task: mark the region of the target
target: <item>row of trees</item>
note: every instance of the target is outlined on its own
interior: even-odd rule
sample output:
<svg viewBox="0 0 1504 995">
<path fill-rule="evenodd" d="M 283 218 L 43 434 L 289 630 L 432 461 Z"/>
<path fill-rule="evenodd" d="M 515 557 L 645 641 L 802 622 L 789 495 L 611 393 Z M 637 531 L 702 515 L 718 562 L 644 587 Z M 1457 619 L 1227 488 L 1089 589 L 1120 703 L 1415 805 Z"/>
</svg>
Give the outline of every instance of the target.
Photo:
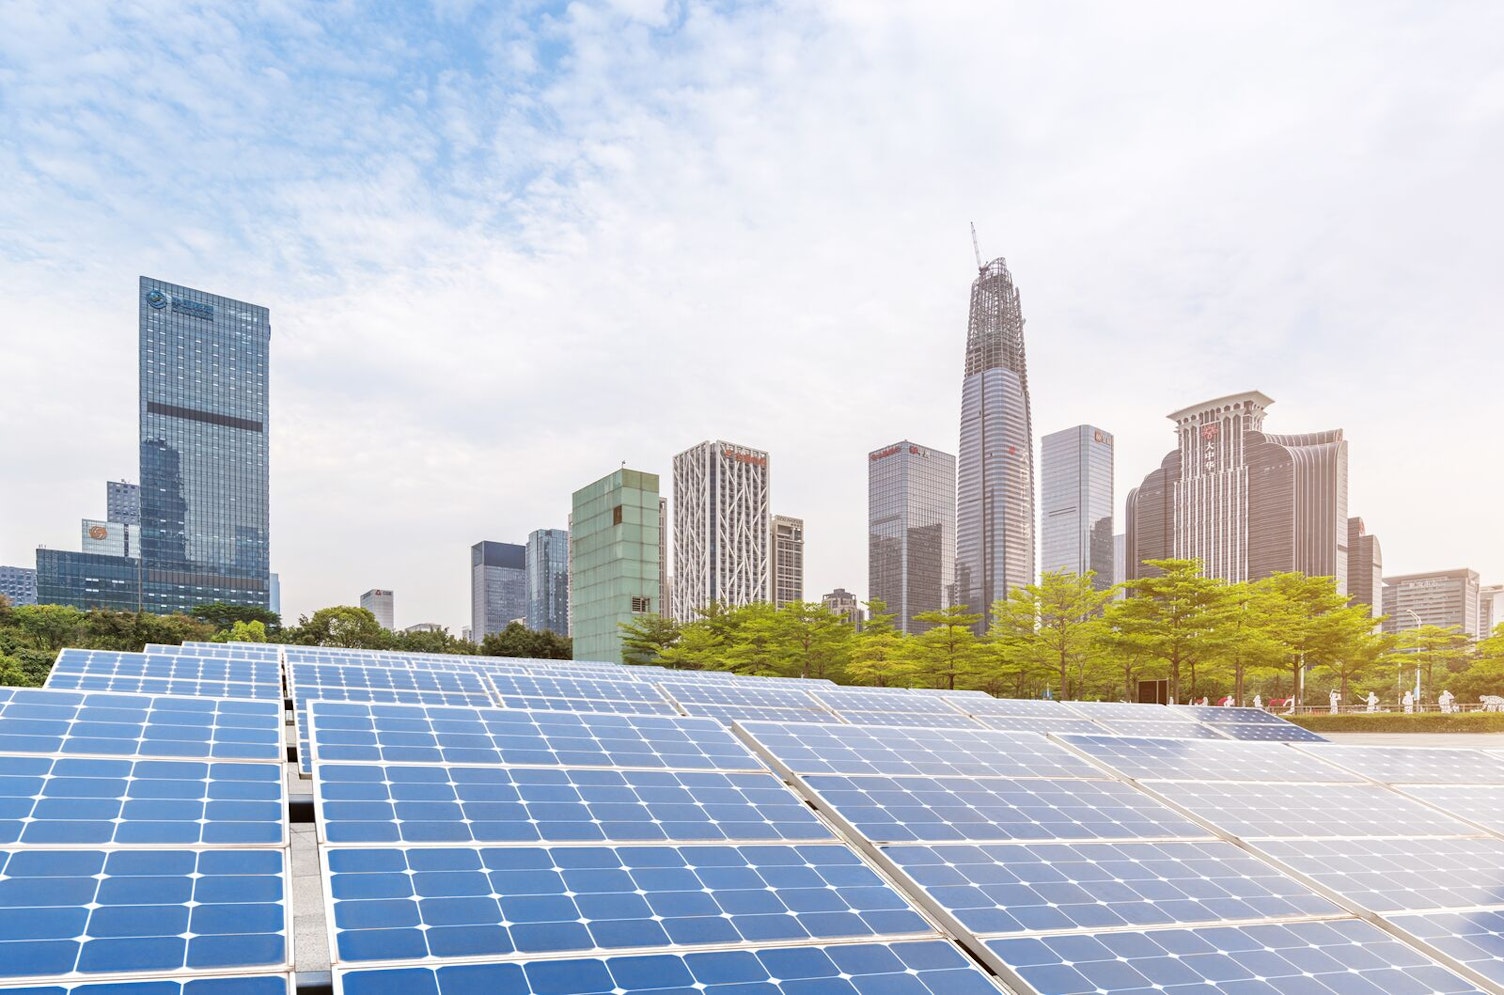
<svg viewBox="0 0 1504 995">
<path fill-rule="evenodd" d="M 1118 599 L 1116 587 L 1098 591 L 1091 576 L 1051 573 L 994 604 L 991 630 L 979 637 L 973 630 L 982 617 L 958 606 L 915 616 L 930 628 L 918 635 L 903 635 L 881 601 L 869 603 L 870 617 L 859 632 L 819 604 L 711 606 L 685 626 L 652 615 L 622 627 L 627 661 L 690 669 L 722 669 L 751 674 L 827 678 L 846 684 L 981 689 L 1007 698 L 1051 696 L 1074 699 L 1134 699 L 1140 680 L 1166 680 L 1170 696 L 1179 701 L 1228 695 L 1245 704 L 1258 692 L 1267 700 L 1302 694 L 1310 701 L 1333 690 L 1353 704 L 1372 691 L 1388 703 L 1413 684 L 1417 668 L 1428 698 L 1447 686 L 1462 700 L 1504 691 L 1504 628 L 1475 646 L 1459 631 L 1429 626 L 1392 636 L 1377 632 L 1367 606 L 1351 606 L 1329 579 L 1286 572 L 1253 582 L 1228 583 L 1203 576 L 1199 561 L 1151 560 L 1154 575 L 1128 583 L 1130 597 Z"/>
</svg>

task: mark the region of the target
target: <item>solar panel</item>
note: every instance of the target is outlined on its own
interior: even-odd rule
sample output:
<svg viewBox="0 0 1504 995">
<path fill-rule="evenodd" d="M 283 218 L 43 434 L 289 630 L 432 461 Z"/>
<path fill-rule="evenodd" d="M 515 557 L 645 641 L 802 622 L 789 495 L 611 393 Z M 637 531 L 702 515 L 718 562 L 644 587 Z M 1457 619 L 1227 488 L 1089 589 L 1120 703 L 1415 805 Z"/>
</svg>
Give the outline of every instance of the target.
<svg viewBox="0 0 1504 995">
<path fill-rule="evenodd" d="M 11 995 L 291 995 L 290 978 L 285 974 L 260 974 L 256 975 L 208 975 L 184 978 L 143 978 L 105 982 L 89 981 L 53 981 L 4 989 Z"/>
<path fill-rule="evenodd" d="M 71 976 L 110 976 L 190 970 L 287 969 L 289 953 L 284 851 L 272 849 L 180 850 L 2 849 L 0 861 L 0 979 L 13 981 Z"/>
<path fill-rule="evenodd" d="M 1175 802 L 1226 831 L 1245 838 L 1278 837 L 1353 837 L 1470 835 L 1476 831 L 1472 827 L 1375 784 L 1242 783 L 1231 789 L 1225 783 L 1149 782 L 1174 797 Z"/>
<path fill-rule="evenodd" d="M 989 846 L 890 846 L 882 852 L 925 891 L 935 906 L 948 913 L 973 935 L 1076 929 L 1102 929 L 1342 914 L 1342 910 L 1269 864 L 1225 841 L 1186 842 L 1005 844 Z"/>
<path fill-rule="evenodd" d="M 1208 833 L 1126 783 L 1107 781 L 984 778 L 898 778 L 871 776 L 811 775 L 804 781 L 863 837 L 875 843 L 914 842 L 979 842 L 1057 839 L 1061 840 L 1205 837 Z"/>
<path fill-rule="evenodd" d="M 1082 718 L 1079 714 L 1070 710 L 1058 701 L 1043 699 L 1021 699 L 995 698 L 985 695 L 980 697 L 968 696 L 954 701 L 957 706 L 975 716 L 1013 716 L 1064 720 Z"/>
<path fill-rule="evenodd" d="M 998 732 L 982 730 L 932 730 L 913 728 L 872 728 L 750 722 L 742 726 L 784 768 L 797 774 L 824 773 L 905 775 L 995 775 L 1055 777 L 1098 777 L 1101 773 L 1089 763 L 1036 734 Z"/>
<path fill-rule="evenodd" d="M 1067 735 L 1060 738 L 1131 779 L 1153 779 L 1183 781 L 1284 781 L 1361 783 L 1361 777 L 1278 743 L 1242 743 L 1188 739 L 1139 738 L 1107 735 L 1089 736 Z"/>
<path fill-rule="evenodd" d="M 723 725 L 707 719 L 607 714 L 573 714 L 556 712 L 332 702 L 313 702 L 309 708 L 317 758 L 328 761 L 434 764 L 483 764 L 632 767 L 670 769 L 764 770 L 763 766 Z"/>
<path fill-rule="evenodd" d="M 336 991 L 342 995 L 464 995 L 483 992 L 487 995 L 629 995 L 649 992 L 722 995 L 1000 995 L 990 978 L 948 941 L 828 944 L 554 960 L 536 960 L 525 963 L 484 963 L 336 971 Z"/>
<path fill-rule="evenodd" d="M 361 962 L 580 952 L 633 948 L 759 943 L 934 934 L 933 928 L 891 887 L 844 845 L 809 846 L 649 846 L 361 849 L 331 848 L 326 853 L 330 884 L 335 959 L 347 966 Z"/>
<path fill-rule="evenodd" d="M 742 704 L 731 704 L 721 705 L 697 703 L 682 706 L 690 715 L 713 720 L 725 727 L 738 722 L 758 721 L 796 723 L 837 723 L 843 721 L 834 715 L 823 710 L 788 708 Z"/>
<path fill-rule="evenodd" d="M 995 730 L 1046 733 L 1100 733 L 1104 727 L 1086 718 L 1037 717 L 1003 714 L 978 716 L 976 720 L 988 728 Z"/>
<path fill-rule="evenodd" d="M 668 696 L 694 715 L 697 704 L 727 706 L 732 705 L 800 709 L 816 712 L 827 718 L 829 714 L 807 690 L 788 686 L 746 682 L 708 684 L 679 681 L 665 681 L 659 685 Z"/>
<path fill-rule="evenodd" d="M 1385 917 L 1388 921 L 1498 984 L 1504 984 L 1504 909 L 1480 909 L 1476 910 Z"/>
<path fill-rule="evenodd" d="M 1487 784 L 1409 785 L 1398 788 L 1401 793 L 1444 808 L 1452 814 L 1495 832 L 1504 833 L 1504 786 Z"/>
<path fill-rule="evenodd" d="M 855 725 L 909 727 L 919 727 L 929 729 L 949 729 L 976 730 L 982 728 L 982 724 L 972 717 L 959 714 L 888 712 L 878 712 L 843 710 L 838 714 L 848 723 Z"/>
<path fill-rule="evenodd" d="M 1373 925 L 1356 919 L 1341 920 L 1079 934 L 989 940 L 985 945 L 1003 967 L 1037 991 L 1060 995 L 1093 995 L 1100 992 L 1149 995 L 1165 992 L 1212 992 L 1296 995 L 1385 995 L 1389 993 L 1475 993 L 1478 989 L 1447 969 Z"/>
<path fill-rule="evenodd" d="M 1209 706 L 1182 706 L 1186 712 L 1197 720 L 1214 724 L 1231 723 L 1239 724 L 1258 723 L 1277 725 L 1290 725 L 1287 721 L 1275 714 L 1262 708 L 1227 706 Z"/>
<path fill-rule="evenodd" d="M 1447 748 L 1324 744 L 1319 746 L 1300 747 L 1302 753 L 1341 765 L 1362 775 L 1384 783 L 1441 784 L 1467 785 L 1466 789 L 1451 792 L 1466 801 L 1467 795 L 1478 784 L 1504 785 L 1504 766 L 1495 758 L 1479 750 Z"/>
<path fill-rule="evenodd" d="M 222 700 L 186 697 L 146 696 L 40 689 L 0 688 L 0 752 L 84 755 L 260 760 L 284 758 L 282 702 Z"/>
<path fill-rule="evenodd" d="M 198 844 L 286 845 L 282 765 L 275 763 L 177 761 L 0 755 L 0 844 L 48 846 L 99 845 L 191 845 Z"/>
<path fill-rule="evenodd" d="M 488 678 L 494 690 L 494 698 L 497 703 L 509 708 L 544 708 L 563 711 L 586 711 L 676 715 L 679 711 L 651 684 L 646 682 L 577 677 L 489 674 Z"/>
<path fill-rule="evenodd" d="M 1265 723 L 1219 723 L 1213 727 L 1227 737 L 1234 739 L 1248 741 L 1327 742 L 1325 737 L 1290 723 L 1275 724 Z"/>
<path fill-rule="evenodd" d="M 1193 725 L 1197 720 L 1193 715 L 1180 708 L 1148 703 L 1101 701 L 1070 701 L 1062 703 L 1069 709 L 1082 716 L 1101 721 L 1118 720 L 1150 722 L 1177 722 Z"/>
<path fill-rule="evenodd" d="M 315 790 L 322 838 L 331 843 L 533 842 L 802 841 L 830 839 L 832 834 L 798 797 L 769 772 L 663 771 L 583 769 L 351 765 L 318 763 Z"/>
<path fill-rule="evenodd" d="M 111 691 L 125 693 L 163 694 L 204 697 L 283 700 L 283 690 L 280 663 L 275 659 L 253 659 L 241 657 L 207 656 L 187 653 L 167 654 L 128 653 L 93 650 L 63 649 L 49 674 L 46 686 L 53 689 Z"/>
<path fill-rule="evenodd" d="M 817 689 L 812 692 L 813 698 L 834 712 L 906 712 L 912 716 L 927 715 L 960 716 L 961 712 L 946 699 L 928 692 L 905 689 L 890 689 L 847 687 Z"/>
<path fill-rule="evenodd" d="M 1504 904 L 1504 883 L 1497 871 L 1504 863 L 1504 839 L 1486 838 L 1398 839 L 1344 839 L 1259 842 L 1256 848 L 1280 860 L 1354 902 L 1375 912 L 1417 911 Z"/>
</svg>

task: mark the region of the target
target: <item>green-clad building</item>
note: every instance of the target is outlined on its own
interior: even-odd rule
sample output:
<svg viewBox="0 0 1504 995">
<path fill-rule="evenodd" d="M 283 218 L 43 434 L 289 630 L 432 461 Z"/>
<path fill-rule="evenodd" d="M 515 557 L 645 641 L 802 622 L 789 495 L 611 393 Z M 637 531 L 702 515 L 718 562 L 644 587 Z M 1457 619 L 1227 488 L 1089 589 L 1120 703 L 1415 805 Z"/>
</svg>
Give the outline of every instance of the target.
<svg viewBox="0 0 1504 995">
<path fill-rule="evenodd" d="M 635 616 L 663 613 L 660 573 L 661 518 L 658 475 L 623 468 L 573 493 L 570 532 L 570 623 L 575 660 L 622 662 L 622 635 L 618 623 L 631 621 Z"/>
</svg>

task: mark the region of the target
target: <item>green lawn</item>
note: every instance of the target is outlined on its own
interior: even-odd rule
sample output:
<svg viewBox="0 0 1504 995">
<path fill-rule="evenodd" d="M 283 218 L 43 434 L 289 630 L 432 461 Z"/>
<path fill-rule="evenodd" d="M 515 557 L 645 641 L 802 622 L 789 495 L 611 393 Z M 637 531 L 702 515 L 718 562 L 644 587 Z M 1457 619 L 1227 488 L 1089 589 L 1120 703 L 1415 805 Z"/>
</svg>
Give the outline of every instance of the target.
<svg viewBox="0 0 1504 995">
<path fill-rule="evenodd" d="M 1504 733 L 1504 713 L 1478 711 L 1466 713 L 1431 713 L 1405 714 L 1401 712 L 1382 713 L 1326 714 L 1312 714 L 1289 716 L 1288 720 L 1314 732 L 1439 733 Z"/>
</svg>

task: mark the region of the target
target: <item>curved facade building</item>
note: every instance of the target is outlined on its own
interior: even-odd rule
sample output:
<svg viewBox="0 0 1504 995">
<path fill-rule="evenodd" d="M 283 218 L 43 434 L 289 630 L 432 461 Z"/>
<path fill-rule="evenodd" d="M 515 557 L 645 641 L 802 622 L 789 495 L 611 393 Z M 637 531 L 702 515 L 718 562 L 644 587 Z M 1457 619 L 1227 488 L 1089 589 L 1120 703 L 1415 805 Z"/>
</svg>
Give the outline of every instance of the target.
<svg viewBox="0 0 1504 995">
<path fill-rule="evenodd" d="M 985 265 L 972 284 L 964 378 L 957 476 L 955 595 L 951 600 L 983 616 L 978 629 L 983 633 L 990 625 L 992 604 L 1013 589 L 1035 581 L 1035 523 L 1032 430 L 1020 296 L 1003 258 Z"/>
</svg>

